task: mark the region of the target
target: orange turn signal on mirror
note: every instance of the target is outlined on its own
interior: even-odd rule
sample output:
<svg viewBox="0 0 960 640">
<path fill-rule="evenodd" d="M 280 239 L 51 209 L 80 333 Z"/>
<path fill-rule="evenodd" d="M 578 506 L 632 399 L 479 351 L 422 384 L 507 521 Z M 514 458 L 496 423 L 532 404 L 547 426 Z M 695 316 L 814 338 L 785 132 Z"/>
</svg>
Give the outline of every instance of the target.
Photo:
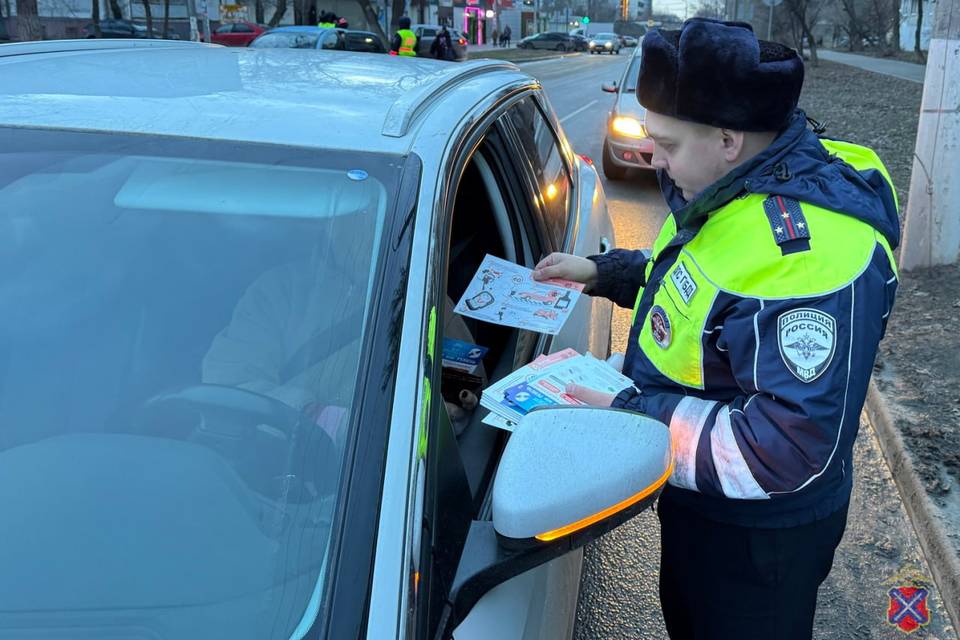
<svg viewBox="0 0 960 640">
<path fill-rule="evenodd" d="M 655 482 L 641 491 L 616 504 L 597 513 L 560 528 L 537 535 L 534 538 L 545 543 L 565 536 L 585 528 L 614 514 L 626 509 L 654 493 L 668 480 L 674 469 L 674 463 L 672 455 L 668 467 L 660 478 Z"/>
</svg>

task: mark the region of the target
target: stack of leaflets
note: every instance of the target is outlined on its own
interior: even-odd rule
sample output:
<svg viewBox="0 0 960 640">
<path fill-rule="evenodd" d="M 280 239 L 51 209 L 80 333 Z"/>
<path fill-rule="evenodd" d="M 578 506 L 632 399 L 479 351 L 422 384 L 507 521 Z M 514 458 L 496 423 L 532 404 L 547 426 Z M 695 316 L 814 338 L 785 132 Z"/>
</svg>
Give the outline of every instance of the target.
<svg viewBox="0 0 960 640">
<path fill-rule="evenodd" d="M 622 374 L 605 361 L 597 359 L 589 353 L 582 355 L 570 348 L 553 354 L 539 357 L 529 364 L 504 377 L 483 391 L 480 405 L 490 411 L 483 423 L 512 432 L 525 414 L 537 407 L 556 405 L 578 405 L 583 404 L 565 392 L 567 385 L 576 384 L 607 393 L 615 394 L 633 385 L 632 380 Z"/>
</svg>

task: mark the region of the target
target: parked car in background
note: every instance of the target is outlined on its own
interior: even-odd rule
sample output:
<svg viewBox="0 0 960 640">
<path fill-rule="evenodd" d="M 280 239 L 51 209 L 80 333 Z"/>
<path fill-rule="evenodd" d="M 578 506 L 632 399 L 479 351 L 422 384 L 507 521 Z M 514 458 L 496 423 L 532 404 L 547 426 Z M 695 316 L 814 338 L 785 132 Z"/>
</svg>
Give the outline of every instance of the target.
<svg viewBox="0 0 960 640">
<path fill-rule="evenodd" d="M 180 40 L 180 35 L 169 29 L 165 37 L 155 26 L 149 33 L 146 25 L 123 19 L 105 19 L 100 21 L 101 38 L 118 39 L 132 38 L 141 39 L 165 39 Z M 84 38 L 97 38 L 94 23 L 89 23 L 83 27 Z"/>
<path fill-rule="evenodd" d="M 455 337 L 486 348 L 478 375 L 494 383 L 541 355 L 571 348 L 603 358 L 609 353 L 612 305 L 607 299 L 581 296 L 558 334 L 550 336 L 468 319 L 452 311 L 488 254 L 529 268 L 553 250 L 587 256 L 616 246 L 602 184 L 592 165 L 574 153 L 539 83 L 522 69 L 496 61 L 446 62 L 330 51 L 232 49 L 189 42 L 73 41 L 0 45 L 0 286 L 4 376 L 0 391 L 0 598 L 0 636 L 7 638 L 206 640 L 374 639 L 565 640 L 573 638 L 584 546 L 652 505 L 673 468 L 668 427 L 638 413 L 583 407 L 532 410 L 512 433 L 485 425 L 486 410 L 448 405 L 463 387 L 442 368 L 441 343 Z"/>
<path fill-rule="evenodd" d="M 618 35 L 611 33 L 600 33 L 590 38 L 589 44 L 589 50 L 591 54 L 596 53 L 602 54 L 603 53 L 618 54 L 623 46 Z"/>
<path fill-rule="evenodd" d="M 603 84 L 603 91 L 615 94 L 615 99 L 608 116 L 606 133 L 603 146 L 602 168 L 607 180 L 621 180 L 625 178 L 628 170 L 634 168 L 653 170 L 651 165 L 654 143 L 648 136 L 645 127 L 646 111 L 639 103 L 636 97 L 636 84 L 638 79 L 642 49 L 636 48 L 619 81 Z"/>
<path fill-rule="evenodd" d="M 517 43 L 517 47 L 523 49 L 541 49 L 561 51 L 572 51 L 576 50 L 577 45 L 573 37 L 568 34 L 560 32 L 547 32 L 543 33 L 537 33 L 522 39 Z"/>
<path fill-rule="evenodd" d="M 287 26 L 273 29 L 265 32 L 252 41 L 248 46 L 254 48 L 280 48 L 317 49 L 377 53 L 387 53 L 387 47 L 377 35 L 366 31 L 308 26 Z"/>
<path fill-rule="evenodd" d="M 243 47 L 248 46 L 251 42 L 269 28 L 255 23 L 245 21 L 232 23 L 224 24 L 215 30 L 212 36 L 211 41 L 216 44 L 227 46 L 234 46 Z"/>
<path fill-rule="evenodd" d="M 621 35 L 620 38 L 622 43 L 624 47 L 635 47 L 639 44 L 639 40 L 635 37 L 630 35 Z"/>
<path fill-rule="evenodd" d="M 410 27 L 417 38 L 416 52 L 418 57 L 424 57 L 429 58 L 433 57 L 430 52 L 432 44 L 441 28 L 441 25 L 423 24 L 415 24 Z M 462 61 L 468 59 L 468 42 L 461 32 L 449 27 L 448 28 L 454 53 L 454 60 Z"/>
</svg>

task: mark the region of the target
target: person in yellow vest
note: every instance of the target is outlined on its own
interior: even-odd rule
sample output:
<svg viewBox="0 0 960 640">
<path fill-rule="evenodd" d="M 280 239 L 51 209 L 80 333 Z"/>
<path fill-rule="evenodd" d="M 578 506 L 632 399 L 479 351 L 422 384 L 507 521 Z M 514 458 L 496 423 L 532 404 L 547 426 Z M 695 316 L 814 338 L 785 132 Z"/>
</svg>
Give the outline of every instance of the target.
<svg viewBox="0 0 960 640">
<path fill-rule="evenodd" d="M 336 27 L 336 22 L 337 18 L 336 15 L 328 11 L 324 11 L 321 15 L 318 26 L 322 28 L 332 28 Z"/>
<path fill-rule="evenodd" d="M 829 573 L 846 524 L 854 467 L 853 447 L 875 357 L 894 301 L 898 278 L 893 252 L 900 238 L 897 197 L 888 172 L 872 149 L 823 137 L 824 128 L 797 109 L 805 70 L 795 49 L 756 38 L 749 24 L 702 19 L 687 20 L 678 31 L 653 29 L 644 36 L 636 97 L 647 111 L 645 126 L 655 145 L 652 162 L 670 212 L 651 251 L 619 249 L 586 258 L 553 253 L 536 266 L 534 278 L 567 278 L 585 283 L 587 292 L 634 310 L 623 370 L 636 384 L 615 396 L 578 386 L 567 391 L 589 404 L 641 412 L 669 425 L 675 468 L 656 505 L 661 527 L 660 601 L 671 640 L 810 640 L 819 586 Z"/>
<path fill-rule="evenodd" d="M 404 16 L 399 19 L 399 28 L 393 37 L 391 44 L 391 53 L 401 56 L 416 57 L 417 38 L 413 31 L 410 30 L 411 24 L 410 17 Z"/>
</svg>

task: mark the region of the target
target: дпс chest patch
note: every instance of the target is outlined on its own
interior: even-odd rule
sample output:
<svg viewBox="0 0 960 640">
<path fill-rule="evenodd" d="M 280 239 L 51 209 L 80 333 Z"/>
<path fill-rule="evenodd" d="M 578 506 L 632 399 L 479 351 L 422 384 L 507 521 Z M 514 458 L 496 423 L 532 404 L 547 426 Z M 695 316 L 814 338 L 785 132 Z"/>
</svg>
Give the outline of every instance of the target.
<svg viewBox="0 0 960 640">
<path fill-rule="evenodd" d="M 680 295 L 684 303 L 688 305 L 697 290 L 697 285 L 691 276 L 685 265 L 678 261 L 670 273 L 670 278 Z"/>
<path fill-rule="evenodd" d="M 789 370 L 800 380 L 805 383 L 813 381 L 824 372 L 832 360 L 836 345 L 836 321 L 832 316 L 811 308 L 800 308 L 780 314 L 777 321 L 779 350 L 783 360 Z"/>
</svg>

